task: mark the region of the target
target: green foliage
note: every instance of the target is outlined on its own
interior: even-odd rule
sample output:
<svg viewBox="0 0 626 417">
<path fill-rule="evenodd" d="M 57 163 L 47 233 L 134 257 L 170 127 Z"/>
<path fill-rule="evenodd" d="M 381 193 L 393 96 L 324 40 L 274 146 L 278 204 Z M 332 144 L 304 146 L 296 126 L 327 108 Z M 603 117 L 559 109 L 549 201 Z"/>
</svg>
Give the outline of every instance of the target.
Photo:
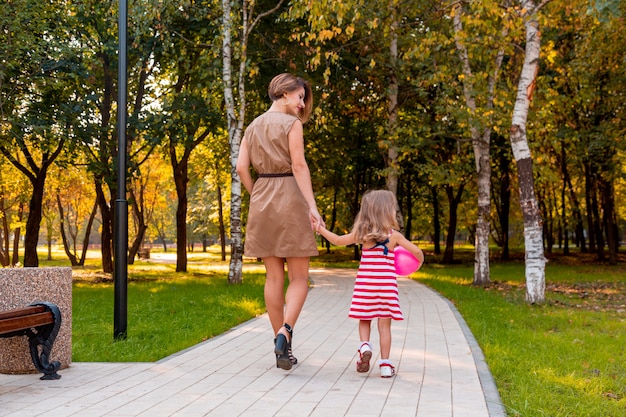
<svg viewBox="0 0 626 417">
<path fill-rule="evenodd" d="M 623 8 L 623 2 L 619 0 L 588 0 L 589 5 L 587 11 L 587 15 L 595 15 L 601 22 L 605 22 L 609 21 L 613 17 L 618 17 L 623 16 L 624 11 Z"/>
<path fill-rule="evenodd" d="M 470 234 L 475 222 L 474 163 L 469 128 L 475 126 L 492 128 L 495 147 L 510 148 L 508 127 L 525 44 L 517 4 L 486 0 L 464 2 L 463 30 L 455 35 L 452 25 L 455 9 L 451 2 L 353 0 L 341 2 L 284 1 L 278 12 L 261 18 L 250 35 L 244 71 L 246 83 L 246 123 L 268 107 L 267 86 L 272 76 L 287 70 L 310 79 L 314 87 L 314 115 L 305 126 L 306 153 L 320 210 L 337 231 L 349 229 L 365 189 L 384 187 L 388 171 L 388 148 L 393 144 L 399 152 L 399 179 L 398 196 L 409 234 L 431 238 L 435 233 L 435 202 L 442 230 L 446 230 L 450 209 L 443 190 L 465 184 L 459 230 Z M 6 148 L 4 159 L 35 160 L 65 139 L 58 165 L 76 164 L 88 180 L 102 185 L 97 224 L 110 229 L 108 206 L 115 195 L 117 68 L 117 3 L 88 0 L 37 2 L 33 0 L 11 0 L 0 4 L 0 145 Z M 587 218 L 595 216 L 601 230 L 602 199 L 613 194 L 619 230 L 623 230 L 626 184 L 623 167 L 625 119 L 623 101 L 626 72 L 623 23 L 624 1 L 550 0 L 541 11 L 542 47 L 540 69 L 527 127 L 537 176 L 536 184 L 547 232 L 554 242 L 580 225 L 589 237 Z M 149 1 L 129 4 L 129 176 L 133 182 L 156 181 L 141 165 L 154 155 L 170 162 L 173 155 L 183 165 L 196 140 L 205 139 L 201 156 L 189 159 L 189 213 L 198 232 L 215 228 L 205 218 L 215 216 L 214 197 L 218 183 L 228 196 L 229 165 L 223 99 L 221 43 L 221 7 L 219 2 Z M 157 203 L 147 236 L 154 237 L 172 217 L 174 194 Z M 29 208 L 15 203 L 17 193 L 1 192 L 7 202 L 0 210 L 0 217 L 11 220 L 15 226 L 24 223 Z M 398 126 L 392 135 L 389 130 L 388 88 L 392 69 L 398 81 Z M 492 109 L 486 101 L 495 55 L 501 47 L 505 52 Z M 454 42 L 466 45 L 473 73 L 464 74 Z M 390 53 L 393 9 L 397 16 L 398 60 Z M 467 110 L 462 87 L 470 85 L 477 101 L 477 112 Z M 254 17 L 276 5 L 276 1 L 248 2 Z M 241 31 L 241 3 L 233 4 L 233 32 Z M 505 157 L 494 167 L 493 176 L 514 171 Z M 514 201 L 510 224 L 521 224 L 521 214 Z M 3 178 L 14 180 L 17 170 L 3 164 Z M 240 41 L 233 42 L 234 61 L 242 56 Z M 517 183 L 508 186 L 515 200 Z M 494 188 L 494 206 L 502 202 Z M 598 186 L 610 190 L 601 196 Z M 571 184 L 564 185 L 567 170 Z M 566 196 L 557 195 L 566 187 Z"/>
<path fill-rule="evenodd" d="M 22 155 L 33 164 L 43 160 L 59 146 L 59 141 L 72 137 L 71 131 L 77 114 L 83 109 L 79 101 L 75 100 L 80 71 L 78 67 L 78 49 L 73 45 L 68 45 L 66 41 L 68 34 L 64 19 L 59 17 L 56 12 L 63 2 L 51 1 L 41 6 L 27 0 L 2 2 L 0 6 L 0 81 L 0 150 L 15 164 L 25 165 L 24 171 L 36 169 L 23 161 Z"/>
</svg>

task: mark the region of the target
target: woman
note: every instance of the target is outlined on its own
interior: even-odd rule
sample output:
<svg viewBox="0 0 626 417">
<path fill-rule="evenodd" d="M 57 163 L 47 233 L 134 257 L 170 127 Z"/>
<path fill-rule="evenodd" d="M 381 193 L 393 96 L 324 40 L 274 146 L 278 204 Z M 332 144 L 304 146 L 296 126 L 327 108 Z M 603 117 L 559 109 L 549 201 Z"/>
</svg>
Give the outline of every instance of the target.
<svg viewBox="0 0 626 417">
<path fill-rule="evenodd" d="M 307 121 L 312 111 L 312 93 L 310 85 L 304 79 L 285 73 L 274 77 L 267 90 L 272 103 L 268 111 L 259 116 L 247 127 L 241 145 L 236 169 L 246 190 L 251 194 L 244 249 L 245 256 L 262 258 L 266 271 L 266 281 L 264 291 L 266 306 L 275 337 L 274 342 L 277 367 L 288 370 L 297 362 L 291 351 L 293 330 L 308 293 L 308 274 L 310 257 L 319 255 L 312 225 L 323 223 L 316 205 L 309 171 L 304 154 L 303 123 Z M 284 294 L 285 260 L 288 267 L 289 286 Z M 251 164 L 259 178 L 254 180 L 250 172 Z"/>
</svg>

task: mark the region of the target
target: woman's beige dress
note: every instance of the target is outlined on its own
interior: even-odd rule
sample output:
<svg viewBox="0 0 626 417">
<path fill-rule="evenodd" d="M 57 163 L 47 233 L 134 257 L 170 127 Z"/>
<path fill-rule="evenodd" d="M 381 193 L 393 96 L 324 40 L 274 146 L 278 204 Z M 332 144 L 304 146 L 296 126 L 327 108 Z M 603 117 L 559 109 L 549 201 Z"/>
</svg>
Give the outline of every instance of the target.
<svg viewBox="0 0 626 417">
<path fill-rule="evenodd" d="M 290 257 L 309 257 L 318 255 L 316 240 L 310 224 L 307 204 L 293 176 L 283 176 L 281 177 L 260 177 L 255 181 L 251 196 L 245 237 L 244 252 L 245 256 L 261 258 L 272 256 L 285 258 Z M 289 150 L 288 134 L 297 117 L 279 112 L 266 112 L 255 119 L 247 128 L 244 135 L 248 145 L 248 151 L 251 163 L 257 174 L 287 174 L 292 172 Z"/>
</svg>

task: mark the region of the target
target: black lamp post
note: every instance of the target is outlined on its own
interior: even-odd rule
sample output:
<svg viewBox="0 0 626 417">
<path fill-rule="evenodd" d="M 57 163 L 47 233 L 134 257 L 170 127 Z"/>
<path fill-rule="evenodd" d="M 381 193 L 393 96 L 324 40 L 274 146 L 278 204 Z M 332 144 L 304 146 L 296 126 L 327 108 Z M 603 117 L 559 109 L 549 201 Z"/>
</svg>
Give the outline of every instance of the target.
<svg viewBox="0 0 626 417">
<path fill-rule="evenodd" d="M 126 138 L 127 92 L 127 0 L 119 0 L 119 10 L 118 23 L 119 27 L 118 66 L 118 107 L 117 111 L 118 133 L 117 178 L 117 187 L 118 193 L 114 209 L 114 339 L 125 339 L 127 334 L 127 274 L 128 228 L 128 204 L 126 198 Z"/>
</svg>

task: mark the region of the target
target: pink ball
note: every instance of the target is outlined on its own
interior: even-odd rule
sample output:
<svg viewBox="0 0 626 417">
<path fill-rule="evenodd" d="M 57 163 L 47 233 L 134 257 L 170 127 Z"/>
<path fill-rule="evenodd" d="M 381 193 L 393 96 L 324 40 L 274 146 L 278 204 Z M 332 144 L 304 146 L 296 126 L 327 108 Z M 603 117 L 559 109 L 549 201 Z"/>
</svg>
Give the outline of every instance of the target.
<svg viewBox="0 0 626 417">
<path fill-rule="evenodd" d="M 394 249 L 394 260 L 396 273 L 401 276 L 407 276 L 414 272 L 419 268 L 420 264 L 419 260 L 408 250 L 400 246 L 396 246 Z"/>
</svg>

